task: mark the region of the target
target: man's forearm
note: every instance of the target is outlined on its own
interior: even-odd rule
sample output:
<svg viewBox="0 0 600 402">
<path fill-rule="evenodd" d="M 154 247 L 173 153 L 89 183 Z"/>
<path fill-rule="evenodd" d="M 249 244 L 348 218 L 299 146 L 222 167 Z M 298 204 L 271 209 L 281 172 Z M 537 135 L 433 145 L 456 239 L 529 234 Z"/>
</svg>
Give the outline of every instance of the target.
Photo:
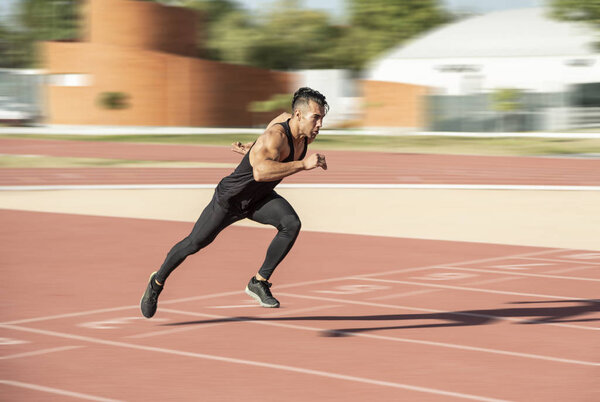
<svg viewBox="0 0 600 402">
<path fill-rule="evenodd" d="M 254 179 L 259 182 L 274 181 L 280 180 L 286 177 L 305 169 L 303 161 L 295 161 L 283 163 L 270 160 L 264 160 L 256 167 L 253 170 Z"/>
</svg>

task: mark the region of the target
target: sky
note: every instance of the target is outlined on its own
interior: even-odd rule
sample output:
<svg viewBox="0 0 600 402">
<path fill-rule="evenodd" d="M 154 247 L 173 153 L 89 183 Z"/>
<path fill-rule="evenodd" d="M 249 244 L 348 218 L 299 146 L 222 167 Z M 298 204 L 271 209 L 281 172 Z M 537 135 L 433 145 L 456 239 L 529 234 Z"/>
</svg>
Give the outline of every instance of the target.
<svg viewBox="0 0 600 402">
<path fill-rule="evenodd" d="M 544 0 L 441 0 L 441 3 L 452 11 L 456 12 L 467 11 L 465 12 L 483 13 L 500 10 L 516 8 L 533 7 L 543 5 Z M 346 0 L 303 0 L 303 4 L 308 8 L 322 9 L 332 14 L 335 19 L 343 19 L 345 14 L 345 6 Z M 255 11 L 259 11 L 272 4 L 274 0 L 235 0 L 249 10 Z M 0 16 L 6 17 L 12 8 L 19 0 L 0 0 Z"/>
</svg>

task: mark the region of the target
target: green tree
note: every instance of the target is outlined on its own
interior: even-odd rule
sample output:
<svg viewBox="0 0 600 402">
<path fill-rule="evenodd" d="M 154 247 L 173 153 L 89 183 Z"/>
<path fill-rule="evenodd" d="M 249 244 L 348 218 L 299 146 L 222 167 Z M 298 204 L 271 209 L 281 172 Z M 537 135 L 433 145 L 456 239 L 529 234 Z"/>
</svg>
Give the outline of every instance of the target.
<svg viewBox="0 0 600 402">
<path fill-rule="evenodd" d="M 299 0 L 284 0 L 277 3 L 272 11 L 261 17 L 261 23 L 257 27 L 257 35 L 250 54 L 250 64 L 267 68 L 285 70 L 293 69 L 324 68 L 332 67 L 332 60 L 326 56 L 333 47 L 339 32 L 329 23 L 329 15 L 324 12 L 300 8 Z"/>
<path fill-rule="evenodd" d="M 304 9 L 301 0 L 283 0 L 273 1 L 271 11 L 257 14 L 249 13 L 232 0 L 188 0 L 179 3 L 202 12 L 201 25 L 206 34 L 200 36 L 206 48 L 203 53 L 209 58 L 226 62 L 279 70 L 322 68 L 349 68 L 357 71 L 363 69 L 367 62 L 387 50 L 420 33 L 450 20 L 450 16 L 439 7 L 439 0 L 347 0 L 350 13 L 350 25 L 340 25 L 333 24 L 327 12 Z"/>
<path fill-rule="evenodd" d="M 19 21 L 22 29 L 26 31 L 32 40 L 60 40 L 75 39 L 78 37 L 79 19 L 79 0 L 20 0 Z"/>
<path fill-rule="evenodd" d="M 36 66 L 38 58 L 36 42 L 47 40 L 61 40 L 77 38 L 78 30 L 78 0 L 21 0 L 18 4 L 17 15 L 16 19 L 12 20 L 10 26 L 6 25 L 0 26 L 0 67 L 9 68 L 26 68 Z"/>
<path fill-rule="evenodd" d="M 551 17 L 561 20 L 586 23 L 595 28 L 597 32 L 600 32 L 600 0 L 551 0 L 550 7 L 550 13 Z M 600 50 L 600 39 L 594 43 L 596 50 Z"/>
<path fill-rule="evenodd" d="M 596 0 L 551 0 L 550 6 L 551 10 L 551 14 L 554 18 L 571 21 L 579 21 L 589 23 L 600 29 L 600 1 Z"/>
<path fill-rule="evenodd" d="M 218 21 L 230 13 L 240 10 L 238 4 L 230 0 L 189 0 L 183 3 L 185 7 L 193 8 L 203 13 L 204 14 L 203 19 L 210 24 Z"/>
<path fill-rule="evenodd" d="M 519 127 L 518 116 L 514 114 L 522 109 L 523 105 L 523 96 L 524 94 L 522 90 L 514 88 L 499 88 L 494 90 L 491 94 L 492 109 L 500 113 L 500 117 L 498 121 L 499 124 L 498 131 L 514 131 L 515 127 Z"/>
<path fill-rule="evenodd" d="M 362 68 L 365 64 L 385 51 L 415 36 L 451 20 L 451 15 L 441 8 L 438 0 L 348 0 L 351 18 L 351 31 L 349 35 L 350 39 L 347 44 L 351 48 L 353 68 Z"/>
<path fill-rule="evenodd" d="M 27 36 L 26 32 L 4 25 L 0 25 L 0 68 L 20 68 L 32 66 L 34 63 L 34 42 Z"/>
<path fill-rule="evenodd" d="M 256 26 L 249 14 L 244 11 L 240 10 L 224 14 L 218 21 L 210 24 L 208 28 L 208 37 L 206 41 L 207 54 L 209 58 L 236 64 L 251 64 L 251 53 L 256 41 L 258 33 Z"/>
</svg>

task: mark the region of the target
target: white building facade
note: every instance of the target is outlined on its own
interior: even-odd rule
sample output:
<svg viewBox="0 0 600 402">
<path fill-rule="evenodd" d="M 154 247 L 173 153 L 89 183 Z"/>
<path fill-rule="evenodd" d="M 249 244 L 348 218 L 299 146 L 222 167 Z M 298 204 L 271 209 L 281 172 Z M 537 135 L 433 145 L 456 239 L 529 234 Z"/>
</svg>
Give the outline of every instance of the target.
<svg viewBox="0 0 600 402">
<path fill-rule="evenodd" d="M 451 108 L 452 98 L 459 102 L 466 96 L 488 94 L 500 89 L 515 89 L 528 96 L 528 101 L 535 100 L 521 110 L 519 120 L 528 119 L 528 124 L 521 124 L 523 130 L 557 130 L 582 127 L 600 127 L 600 53 L 598 45 L 600 35 L 589 26 L 584 24 L 554 20 L 548 15 L 550 10 L 543 8 L 529 8 L 494 12 L 486 15 L 472 17 L 443 26 L 395 49 L 373 62 L 364 77 L 368 80 L 401 83 L 428 86 L 437 106 L 443 104 Z M 486 104 L 470 115 L 454 115 L 455 124 L 464 119 L 481 120 L 499 118 L 490 108 L 491 103 Z M 487 129 L 495 130 L 496 123 L 485 123 Z M 466 101 L 466 109 L 474 104 Z M 525 116 L 525 109 L 529 110 L 529 116 Z M 440 110 L 435 110 L 432 115 L 439 114 Z"/>
<path fill-rule="evenodd" d="M 408 83 L 433 87 L 438 94 L 459 95 L 492 90 L 498 88 L 514 88 L 537 92 L 563 92 L 572 84 L 600 82 L 600 54 L 594 47 L 594 42 L 600 39 L 590 27 L 574 23 L 557 21 L 547 16 L 548 10 L 541 8 L 501 11 L 470 18 L 444 26 L 393 50 L 372 64 L 365 78 L 372 80 Z"/>
</svg>

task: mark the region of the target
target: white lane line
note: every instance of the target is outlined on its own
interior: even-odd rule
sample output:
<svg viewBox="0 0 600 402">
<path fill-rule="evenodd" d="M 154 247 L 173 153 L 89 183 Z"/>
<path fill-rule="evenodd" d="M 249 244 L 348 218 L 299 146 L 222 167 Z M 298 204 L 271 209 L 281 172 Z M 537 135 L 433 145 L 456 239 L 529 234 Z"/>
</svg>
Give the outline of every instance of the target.
<svg viewBox="0 0 600 402">
<path fill-rule="evenodd" d="M 265 318 L 285 316 L 288 315 L 308 312 L 334 308 L 340 307 L 342 306 L 338 304 L 336 305 L 325 305 L 305 308 L 286 311 L 284 310 L 277 313 L 271 314 L 267 314 L 261 315 L 261 318 Z"/>
<path fill-rule="evenodd" d="M 206 308 L 217 309 L 223 309 L 242 308 L 259 308 L 260 306 L 256 304 L 251 305 L 247 304 L 243 305 L 236 305 L 216 306 L 211 306 Z"/>
<path fill-rule="evenodd" d="M 583 270 L 590 269 L 594 268 L 595 267 L 586 266 L 583 266 L 579 267 L 575 267 L 563 268 L 551 271 L 546 272 L 548 273 L 551 274 L 556 274 L 565 273 Z"/>
<path fill-rule="evenodd" d="M 90 310 L 84 311 L 47 316 L 31 318 L 0 323 L 1 324 L 20 324 L 43 321 L 66 318 L 70 318 L 89 315 L 133 309 L 140 309 L 139 305 L 134 305 L 124 306 L 111 308 Z M 244 290 L 226 292 L 196 296 L 160 301 L 159 306 L 207 299 L 220 297 L 224 297 L 244 294 Z M 320 280 L 308 281 L 277 286 L 278 289 L 324 283 L 341 281 L 350 279 L 350 277 L 339 277 Z"/>
<path fill-rule="evenodd" d="M 77 392 L 69 391 L 51 387 L 43 386 L 35 384 L 20 382 L 21 381 L 4 380 L 0 379 L 0 384 L 16 387 L 25 388 L 48 393 L 61 395 L 80 399 L 96 401 L 105 402 L 119 402 L 119 400 L 105 398 Z"/>
<path fill-rule="evenodd" d="M 581 296 L 578 298 L 574 297 L 538 294 L 506 291 L 487 289 L 472 288 L 459 286 L 435 284 L 426 283 L 409 281 L 394 280 L 358 277 L 357 277 L 354 279 L 361 279 L 367 281 L 385 283 L 397 283 L 418 286 L 433 287 L 446 289 L 466 291 L 499 294 L 533 297 L 558 299 L 563 300 L 582 300 Z"/>
<path fill-rule="evenodd" d="M 319 370 L 310 369 L 286 365 L 234 358 L 222 356 L 191 352 L 141 345 L 130 343 L 105 340 L 97 338 L 89 337 L 38 329 L 28 328 L 19 326 L 0 324 L 4 328 L 29 332 L 51 336 L 117 347 L 161 353 L 194 358 L 265 368 L 335 379 L 385 387 L 390 387 L 412 391 L 465 399 L 490 402 L 497 402 L 502 400 L 469 394 L 441 390 L 437 389 L 394 382 L 377 380 L 369 378 L 354 376 Z"/>
<path fill-rule="evenodd" d="M 33 318 L 18 320 L 11 321 L 2 323 L 0 324 L 19 324 L 33 322 L 50 320 L 75 317 L 89 315 L 98 314 L 108 312 L 113 312 L 125 310 L 135 308 L 139 308 L 139 306 L 131 306 L 124 306 L 112 308 L 89 310 L 81 312 L 68 313 L 48 316 Z"/>
<path fill-rule="evenodd" d="M 443 264 L 444 266 L 449 267 L 459 265 L 482 263 L 507 259 L 522 258 L 526 256 L 539 255 L 552 253 L 567 250 L 565 249 L 546 249 L 546 250 L 510 255 L 492 257 L 480 259 L 456 262 L 454 263 Z M 382 276 L 404 272 L 411 272 L 405 269 L 401 269 L 368 274 L 355 275 L 354 278 L 359 277 L 364 278 L 376 276 Z M 430 268 L 435 268 L 441 264 L 433 264 L 426 266 L 418 267 L 411 270 L 424 270 Z"/>
<path fill-rule="evenodd" d="M 139 305 L 131 305 L 111 308 L 90 310 L 71 313 L 60 314 L 51 316 L 37 317 L 0 323 L 1 324 L 20 324 L 43 321 L 56 319 L 69 318 L 88 315 L 132 309 L 140 309 Z M 224 297 L 244 294 L 243 290 L 196 296 L 160 301 L 159 306 L 173 304 L 196 301 L 201 300 L 220 297 Z M 285 285 L 278 285 L 276 289 L 284 289 L 292 287 L 311 285 L 355 279 L 355 276 L 347 276 L 343 277 L 337 277 L 319 280 L 299 282 Z M 401 269 L 392 271 L 396 273 L 417 271 L 429 268 L 434 268 L 435 265 L 421 267 Z"/>
<path fill-rule="evenodd" d="M 278 285 L 277 289 L 316 284 L 341 281 L 359 278 L 360 279 L 373 276 L 380 276 L 405 272 L 409 272 L 423 270 L 430 268 L 435 268 L 438 264 L 434 264 L 418 267 L 401 269 L 370 274 L 358 275 L 342 277 L 336 277 L 327 279 L 301 282 L 284 285 Z M 139 305 L 124 306 L 111 308 L 90 310 L 56 315 L 31 318 L 6 322 L 2 324 L 21 324 L 49 320 L 75 317 L 95 314 L 133 309 L 138 309 Z M 482 259 L 470 260 L 443 265 L 447 266 L 451 266 L 463 264 L 470 264 L 515 258 L 520 258 L 524 256 L 536 255 L 553 253 L 561 251 L 574 251 L 576 250 L 562 249 L 550 249 L 528 253 L 521 253 L 512 255 L 493 257 Z M 161 300 L 160 305 L 181 303 L 219 297 L 225 297 L 239 294 L 243 294 L 243 291 L 231 291 L 220 293 L 174 299 L 163 301 Z"/>
<path fill-rule="evenodd" d="M 67 346 L 63 347 L 60 347 L 44 349 L 39 350 L 30 352 L 26 352 L 17 354 L 2 356 L 1 355 L 0 360 L 12 359 L 17 358 L 25 357 L 34 356 L 58 352 L 75 349 L 84 347 L 82 346 Z"/>
<path fill-rule="evenodd" d="M 127 336 L 124 338 L 131 339 L 139 339 L 171 334 L 185 332 L 197 329 L 199 328 L 192 326 L 188 326 L 186 327 L 180 327 L 167 329 L 158 331 L 148 332 Z M 223 323 L 212 323 L 208 324 L 202 325 L 202 329 L 220 325 Z"/>
<path fill-rule="evenodd" d="M 502 185 L 480 184 L 379 184 L 353 183 L 342 184 L 336 183 L 294 183 L 292 184 L 280 184 L 278 188 L 287 189 L 431 189 L 435 190 L 440 189 L 447 190 L 505 190 L 528 191 L 600 191 L 600 186 L 572 185 Z M 69 190 L 115 190 L 148 189 L 214 189 L 217 184 L 124 184 L 122 185 L 112 184 L 106 185 L 10 185 L 0 186 L 0 191 L 46 191 Z"/>
<path fill-rule="evenodd" d="M 561 358 L 527 353 L 514 352 L 496 349 L 478 347 L 431 341 L 416 339 L 393 337 L 347 331 L 339 330 L 328 331 L 329 332 L 341 335 L 362 337 L 366 338 L 390 341 L 448 348 L 462 350 L 503 355 L 514 357 L 524 358 L 588 366 L 600 366 L 600 363 Z M 169 308 L 169 312 L 190 316 L 203 317 L 233 321 L 295 329 L 322 333 L 326 331 L 322 328 L 293 324 L 287 324 L 257 319 L 258 320 L 249 320 L 242 317 L 231 317 L 209 314 L 184 311 Z"/>
<path fill-rule="evenodd" d="M 590 282 L 600 282 L 600 279 L 580 277 L 564 276 L 553 275 L 543 274 L 539 274 L 519 272 L 498 270 L 487 269 L 479 268 L 469 268 L 450 266 L 441 265 L 436 268 L 475 272 L 494 273 L 498 274 L 516 276 L 534 277 L 554 279 L 573 280 L 583 281 Z"/>
<path fill-rule="evenodd" d="M 147 332 L 134 335 L 126 336 L 125 338 L 137 339 L 163 335 L 182 332 L 198 329 L 197 327 L 191 325 L 186 327 L 173 328 L 159 331 Z M 303 312 L 319 310 L 331 308 L 340 306 L 338 305 L 320 306 L 309 308 L 300 309 L 285 311 L 279 313 L 273 314 L 266 314 L 255 316 L 258 318 L 264 318 L 275 317 L 283 315 L 291 314 L 295 314 Z M 225 322 L 216 323 L 202 324 L 202 329 L 206 328 L 225 324 Z M 161 311 L 169 312 L 175 310 L 167 309 L 161 309 Z"/>
<path fill-rule="evenodd" d="M 580 264 L 585 265 L 600 266 L 600 262 L 592 262 L 577 260 L 560 259 L 556 258 L 540 258 L 526 257 L 528 258 L 523 258 L 526 259 L 540 261 L 548 261 L 560 263 Z"/>
<path fill-rule="evenodd" d="M 474 317 L 498 320 L 514 322 L 518 323 L 523 321 L 521 318 L 501 317 L 491 315 L 461 311 L 458 312 L 414 307 L 399 305 L 395 305 L 367 302 L 343 299 L 314 296 L 302 295 L 280 292 L 279 295 L 284 295 L 284 296 L 308 299 L 359 305 L 397 309 L 402 309 L 421 312 L 432 313 L 436 314 L 441 313 L 451 315 Z M 542 325 L 547 325 L 586 330 L 600 330 L 600 328 L 581 326 L 572 324 L 554 323 L 547 322 Z"/>
<path fill-rule="evenodd" d="M 491 279 L 465 283 L 464 285 L 474 286 L 475 285 L 480 285 L 485 284 L 502 282 L 520 279 L 521 278 L 515 277 L 507 277 L 505 278 L 501 278 Z"/>
<path fill-rule="evenodd" d="M 398 293 L 384 296 L 376 297 L 369 298 L 369 300 L 382 300 L 411 296 L 430 293 L 442 291 L 439 289 L 426 289 L 424 290 L 418 290 L 401 293 Z"/>
</svg>

